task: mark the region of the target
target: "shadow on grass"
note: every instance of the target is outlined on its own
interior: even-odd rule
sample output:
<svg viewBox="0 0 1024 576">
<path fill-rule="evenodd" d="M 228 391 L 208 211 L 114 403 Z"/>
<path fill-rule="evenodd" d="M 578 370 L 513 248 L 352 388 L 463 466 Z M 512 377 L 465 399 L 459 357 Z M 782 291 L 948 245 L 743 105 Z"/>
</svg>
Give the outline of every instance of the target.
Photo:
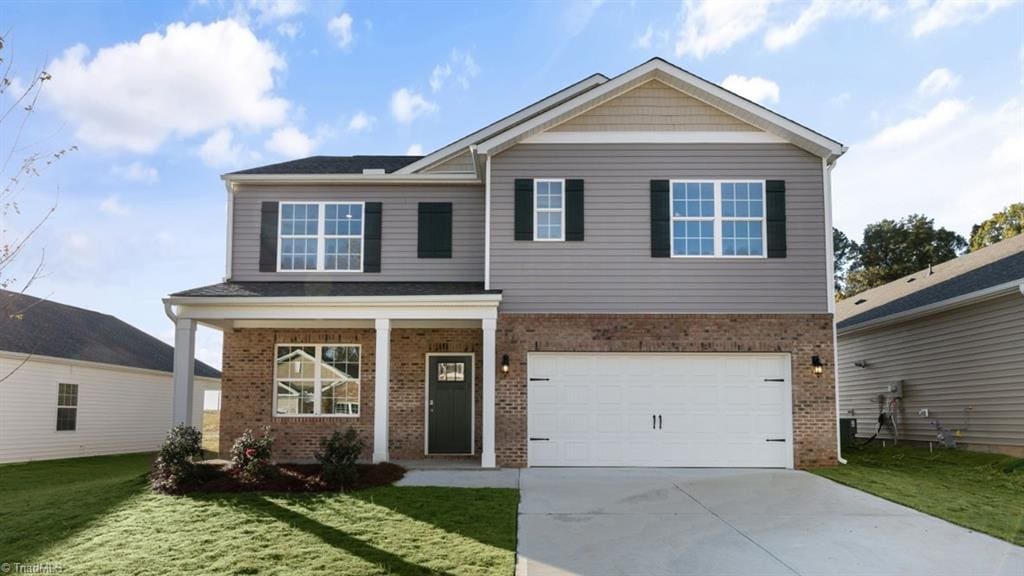
<svg viewBox="0 0 1024 576">
<path fill-rule="evenodd" d="M 401 557 L 352 536 L 339 529 L 322 523 L 317 520 L 276 503 L 262 496 L 250 495 L 240 495 L 235 497 L 225 498 L 202 498 L 229 501 L 231 504 L 254 514 L 266 515 L 317 538 L 330 546 L 362 559 L 367 562 L 382 567 L 387 574 L 415 575 L 419 574 L 446 575 L 450 574 L 409 562 Z M 300 498 L 299 503 L 314 505 L 320 498 Z"/>
<path fill-rule="evenodd" d="M 126 501 L 149 490 L 146 475 L 152 458 L 151 454 L 123 455 L 35 462 L 0 466 L 0 562 L 26 562 L 46 559 L 39 556 L 45 551 L 64 542 L 120 506 Z"/>
<path fill-rule="evenodd" d="M 397 513 L 434 526 L 447 532 L 459 535 L 493 547 L 515 552 L 518 496 L 518 490 L 487 488 L 475 489 L 431 487 L 391 487 L 353 492 L 350 497 L 387 508 Z"/>
</svg>

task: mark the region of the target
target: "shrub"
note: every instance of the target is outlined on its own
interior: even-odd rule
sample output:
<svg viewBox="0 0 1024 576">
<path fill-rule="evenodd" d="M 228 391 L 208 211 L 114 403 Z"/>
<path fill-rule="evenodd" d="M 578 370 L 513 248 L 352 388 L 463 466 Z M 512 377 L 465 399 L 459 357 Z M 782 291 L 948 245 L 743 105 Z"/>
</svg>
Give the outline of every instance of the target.
<svg viewBox="0 0 1024 576">
<path fill-rule="evenodd" d="M 270 426 L 264 426 L 262 437 L 256 437 L 251 429 L 246 429 L 242 435 L 234 442 L 230 452 L 232 467 L 244 481 L 253 482 L 265 479 L 271 475 L 274 469 L 270 460 L 272 447 L 274 439 L 270 434 Z"/>
<path fill-rule="evenodd" d="M 195 460 L 202 456 L 201 440 L 202 434 L 197 428 L 179 423 L 169 431 L 164 443 L 161 447 L 155 460 L 153 470 L 150 476 L 152 488 L 157 491 L 171 493 L 177 492 L 187 483 L 196 479 L 197 475 L 197 468 Z"/>
<path fill-rule="evenodd" d="M 320 451 L 315 453 L 315 459 L 322 466 L 321 475 L 322 480 L 331 485 L 340 485 L 346 487 L 353 485 L 356 479 L 356 462 L 363 450 L 364 444 L 354 429 L 350 427 L 344 434 L 336 430 L 330 437 L 320 438 Z"/>
</svg>

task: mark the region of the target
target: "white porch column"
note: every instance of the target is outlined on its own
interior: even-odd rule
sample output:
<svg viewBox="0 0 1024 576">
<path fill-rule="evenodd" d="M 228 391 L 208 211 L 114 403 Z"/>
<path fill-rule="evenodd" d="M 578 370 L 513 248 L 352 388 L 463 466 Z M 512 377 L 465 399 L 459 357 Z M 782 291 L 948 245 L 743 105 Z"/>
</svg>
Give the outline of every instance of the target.
<svg viewBox="0 0 1024 576">
<path fill-rule="evenodd" d="M 495 343 L 496 319 L 492 318 L 482 319 L 483 341 L 483 360 L 482 364 L 483 372 L 483 425 L 482 429 L 483 443 L 481 458 L 481 466 L 485 468 L 496 468 L 495 443 Z"/>
<path fill-rule="evenodd" d="M 374 463 L 384 462 L 389 459 L 388 453 L 389 437 L 388 431 L 389 421 L 389 376 L 390 354 L 390 319 L 380 318 L 375 320 L 376 337 L 375 360 L 374 433 L 374 445 L 372 458 Z"/>
<path fill-rule="evenodd" d="M 173 383 L 172 424 L 176 425 L 182 423 L 192 426 L 192 411 L 194 391 L 194 358 L 196 322 L 188 318 L 177 318 L 175 325 L 175 340 L 173 364 Z"/>
</svg>

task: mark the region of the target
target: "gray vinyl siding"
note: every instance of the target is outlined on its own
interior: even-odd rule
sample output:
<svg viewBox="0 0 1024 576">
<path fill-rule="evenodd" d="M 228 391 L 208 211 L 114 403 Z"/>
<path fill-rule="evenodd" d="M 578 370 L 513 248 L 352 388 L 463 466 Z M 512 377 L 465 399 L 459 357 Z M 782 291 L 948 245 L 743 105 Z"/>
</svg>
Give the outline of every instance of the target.
<svg viewBox="0 0 1024 576">
<path fill-rule="evenodd" d="M 878 396 L 890 384 L 904 379 L 904 398 L 900 424 L 901 438 L 920 441 L 935 441 L 937 432 L 929 423 L 937 419 L 952 430 L 962 429 L 962 436 L 957 442 L 989 446 L 1024 446 L 1024 297 L 1016 293 L 902 323 L 838 336 L 840 403 L 841 416 L 848 417 L 853 409 L 860 436 L 870 436 L 877 428 Z M 931 413 L 927 419 L 917 415 L 923 407 Z M 867 361 L 868 368 L 855 367 L 854 362 Z M 881 438 L 892 438 L 884 429 Z"/>
<path fill-rule="evenodd" d="M 512 312 L 629 313 L 827 313 L 827 286 L 824 203 L 821 159 L 788 144 L 632 144 L 542 145 L 517 145 L 492 159 L 492 218 L 491 287 L 503 290 L 502 310 Z M 678 178 L 741 179 L 781 179 L 786 181 L 787 231 L 788 254 L 785 259 L 651 258 L 649 180 Z M 514 178 L 582 178 L 585 183 L 585 242 L 534 242 L 514 240 Z"/>
<path fill-rule="evenodd" d="M 483 281 L 484 259 L 484 194 L 481 186 L 447 185 L 415 186 L 381 186 L 325 185 L 309 186 L 284 185 L 280 186 L 244 186 L 236 193 L 234 201 L 234 224 L 232 238 L 232 281 L 305 281 L 328 280 L 355 281 Z M 260 207 L 263 201 L 347 201 L 382 202 L 381 273 L 295 272 L 263 273 L 259 270 Z M 451 202 L 453 206 L 452 239 L 452 259 L 417 259 L 418 202 Z"/>
</svg>

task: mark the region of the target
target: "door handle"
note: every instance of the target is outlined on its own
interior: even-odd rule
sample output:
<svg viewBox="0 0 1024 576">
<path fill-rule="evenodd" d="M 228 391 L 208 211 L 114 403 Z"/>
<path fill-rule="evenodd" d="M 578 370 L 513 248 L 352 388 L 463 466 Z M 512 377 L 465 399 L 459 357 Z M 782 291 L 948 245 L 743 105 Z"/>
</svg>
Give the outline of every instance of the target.
<svg viewBox="0 0 1024 576">
<path fill-rule="evenodd" d="M 656 415 L 652 414 L 652 429 L 656 429 L 656 425 L 657 419 Z"/>
<path fill-rule="evenodd" d="M 767 441 L 765 442 L 786 442 L 786 438 L 769 438 L 765 440 Z"/>
<path fill-rule="evenodd" d="M 767 382 L 785 382 L 785 378 L 765 378 L 764 381 Z"/>
<path fill-rule="evenodd" d="M 529 377 L 529 381 L 550 381 L 550 378 L 535 377 L 531 377 L 530 379 Z"/>
<path fill-rule="evenodd" d="M 658 428 L 661 429 L 662 427 L 662 415 L 659 414 L 658 417 Z"/>
<path fill-rule="evenodd" d="M 530 437 L 529 440 L 532 441 L 550 441 L 550 438 L 542 437 Z"/>
</svg>

